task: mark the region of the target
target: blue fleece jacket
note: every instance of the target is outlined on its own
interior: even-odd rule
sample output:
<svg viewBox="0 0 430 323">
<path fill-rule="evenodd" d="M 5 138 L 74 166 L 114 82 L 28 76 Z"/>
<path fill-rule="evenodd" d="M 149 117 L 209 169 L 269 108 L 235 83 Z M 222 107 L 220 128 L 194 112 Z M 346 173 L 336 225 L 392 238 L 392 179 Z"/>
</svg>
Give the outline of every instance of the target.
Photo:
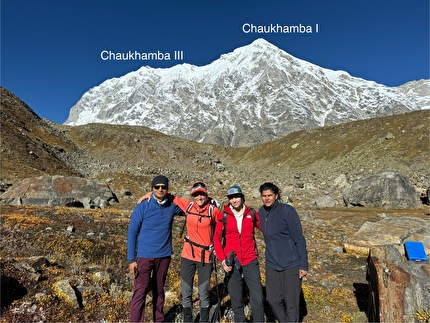
<svg viewBox="0 0 430 323">
<path fill-rule="evenodd" d="M 135 261 L 137 257 L 142 258 L 160 258 L 172 255 L 172 230 L 173 216 L 176 214 L 184 215 L 183 211 L 176 205 L 172 203 L 169 199 L 165 199 L 160 205 L 153 195 L 150 200 L 144 200 L 135 207 L 131 216 L 128 232 L 127 259 L 129 263 Z"/>
<path fill-rule="evenodd" d="M 266 247 L 265 253 L 266 261 L 266 265 L 276 270 L 283 270 L 298 267 L 303 270 L 308 270 L 308 258 L 306 246 L 306 241 L 303 235 L 300 219 L 295 209 L 290 205 L 275 201 L 270 208 L 263 206 L 258 211 L 260 217 L 261 225 L 261 229 L 263 233 Z"/>
</svg>

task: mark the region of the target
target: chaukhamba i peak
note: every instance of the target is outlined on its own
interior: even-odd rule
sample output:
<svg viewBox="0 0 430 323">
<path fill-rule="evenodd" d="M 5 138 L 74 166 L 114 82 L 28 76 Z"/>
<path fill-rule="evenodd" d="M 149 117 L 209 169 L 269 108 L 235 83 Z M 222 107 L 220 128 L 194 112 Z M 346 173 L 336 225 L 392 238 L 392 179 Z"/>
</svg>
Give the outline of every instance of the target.
<svg viewBox="0 0 430 323">
<path fill-rule="evenodd" d="M 71 109 L 65 124 L 73 126 L 94 123 L 129 125 L 141 125 L 171 135 L 199 142 L 236 147 L 248 146 L 280 138 L 292 132 L 348 122 L 398 114 L 430 108 L 430 80 L 413 81 L 396 87 L 390 87 L 352 76 L 346 72 L 326 69 L 294 57 L 263 39 L 258 39 L 250 44 L 223 55 L 218 59 L 205 66 L 195 66 L 188 64 L 177 65 L 170 68 L 157 69 L 146 66 L 118 78 L 109 79 L 85 93 Z"/>
</svg>

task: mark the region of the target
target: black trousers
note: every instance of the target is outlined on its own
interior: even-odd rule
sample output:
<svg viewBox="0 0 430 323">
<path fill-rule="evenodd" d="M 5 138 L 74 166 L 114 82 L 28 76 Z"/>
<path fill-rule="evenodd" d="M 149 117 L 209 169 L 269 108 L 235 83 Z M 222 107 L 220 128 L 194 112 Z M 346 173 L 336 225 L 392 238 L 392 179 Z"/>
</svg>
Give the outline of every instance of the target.
<svg viewBox="0 0 430 323">
<path fill-rule="evenodd" d="M 299 277 L 299 267 L 297 267 L 281 271 L 278 271 L 266 265 L 266 291 L 267 299 L 276 317 L 279 322 L 299 322 L 300 306 L 301 279 Z"/>
<path fill-rule="evenodd" d="M 247 265 L 242 267 L 240 271 L 234 268 L 228 283 L 228 291 L 230 295 L 232 308 L 235 322 L 245 322 L 244 306 L 243 301 L 243 283 L 245 282 L 248 288 L 250 295 L 250 303 L 254 322 L 264 322 L 264 312 L 263 297 L 260 272 L 258 259 L 256 259 Z"/>
</svg>

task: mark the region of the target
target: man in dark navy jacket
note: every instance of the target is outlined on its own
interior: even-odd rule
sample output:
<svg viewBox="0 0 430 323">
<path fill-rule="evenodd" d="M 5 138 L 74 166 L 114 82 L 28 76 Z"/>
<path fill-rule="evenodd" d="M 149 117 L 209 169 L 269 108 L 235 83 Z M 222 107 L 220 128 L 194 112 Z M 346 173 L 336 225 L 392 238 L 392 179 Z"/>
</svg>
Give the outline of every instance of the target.
<svg viewBox="0 0 430 323">
<path fill-rule="evenodd" d="M 291 205 L 280 202 L 280 191 L 278 187 L 272 183 L 263 183 L 259 189 L 263 203 L 258 212 L 260 216 L 261 226 L 265 241 L 266 248 L 265 252 L 266 262 L 266 282 L 267 300 L 271 306 L 273 312 L 279 322 L 299 322 L 299 309 L 301 286 L 301 279 L 307 274 L 308 268 L 308 259 L 306 245 L 306 241 L 303 235 L 300 219 L 296 211 Z"/>
</svg>

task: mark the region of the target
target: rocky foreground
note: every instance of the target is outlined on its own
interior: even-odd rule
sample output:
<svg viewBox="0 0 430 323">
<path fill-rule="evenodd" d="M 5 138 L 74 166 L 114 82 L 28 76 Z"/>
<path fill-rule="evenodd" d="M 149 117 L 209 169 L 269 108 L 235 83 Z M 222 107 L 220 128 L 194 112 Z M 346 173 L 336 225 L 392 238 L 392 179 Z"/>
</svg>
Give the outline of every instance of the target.
<svg viewBox="0 0 430 323">
<path fill-rule="evenodd" d="M 29 321 L 52 322 L 80 322 L 84 321 L 101 322 L 127 322 L 129 315 L 129 302 L 132 290 L 132 281 L 127 272 L 126 251 L 126 236 L 130 212 L 111 209 L 89 209 L 61 207 L 44 207 L 1 205 L 1 236 L 2 305 L 1 322 L 20 322 Z M 404 210 L 394 210 L 370 208 L 316 209 L 299 209 L 309 253 L 310 271 L 303 284 L 302 314 L 304 322 L 367 322 L 369 313 L 367 269 L 367 255 L 345 252 L 345 243 L 351 242 L 365 222 L 379 222 L 385 219 L 400 221 L 404 218 L 430 219 L 427 205 L 419 208 Z M 183 219 L 177 217 L 174 228 L 174 255 L 168 277 L 166 310 L 170 321 L 180 321 L 180 292 L 178 274 L 181 239 L 180 234 Z M 214 309 L 218 298 L 216 286 L 222 282 L 223 276 L 218 265 L 218 272 L 212 276 L 213 297 Z M 264 287 L 264 244 L 259 233 L 258 243 Z M 224 313 L 224 322 L 229 322 L 232 316 L 228 309 L 228 298 L 221 294 Z M 410 321 L 422 319 L 426 308 L 417 308 Z M 149 299 L 147 314 L 150 321 L 151 303 Z M 199 307 L 196 293 L 195 314 Z M 270 309 L 266 310 L 267 319 L 271 318 Z"/>
</svg>

